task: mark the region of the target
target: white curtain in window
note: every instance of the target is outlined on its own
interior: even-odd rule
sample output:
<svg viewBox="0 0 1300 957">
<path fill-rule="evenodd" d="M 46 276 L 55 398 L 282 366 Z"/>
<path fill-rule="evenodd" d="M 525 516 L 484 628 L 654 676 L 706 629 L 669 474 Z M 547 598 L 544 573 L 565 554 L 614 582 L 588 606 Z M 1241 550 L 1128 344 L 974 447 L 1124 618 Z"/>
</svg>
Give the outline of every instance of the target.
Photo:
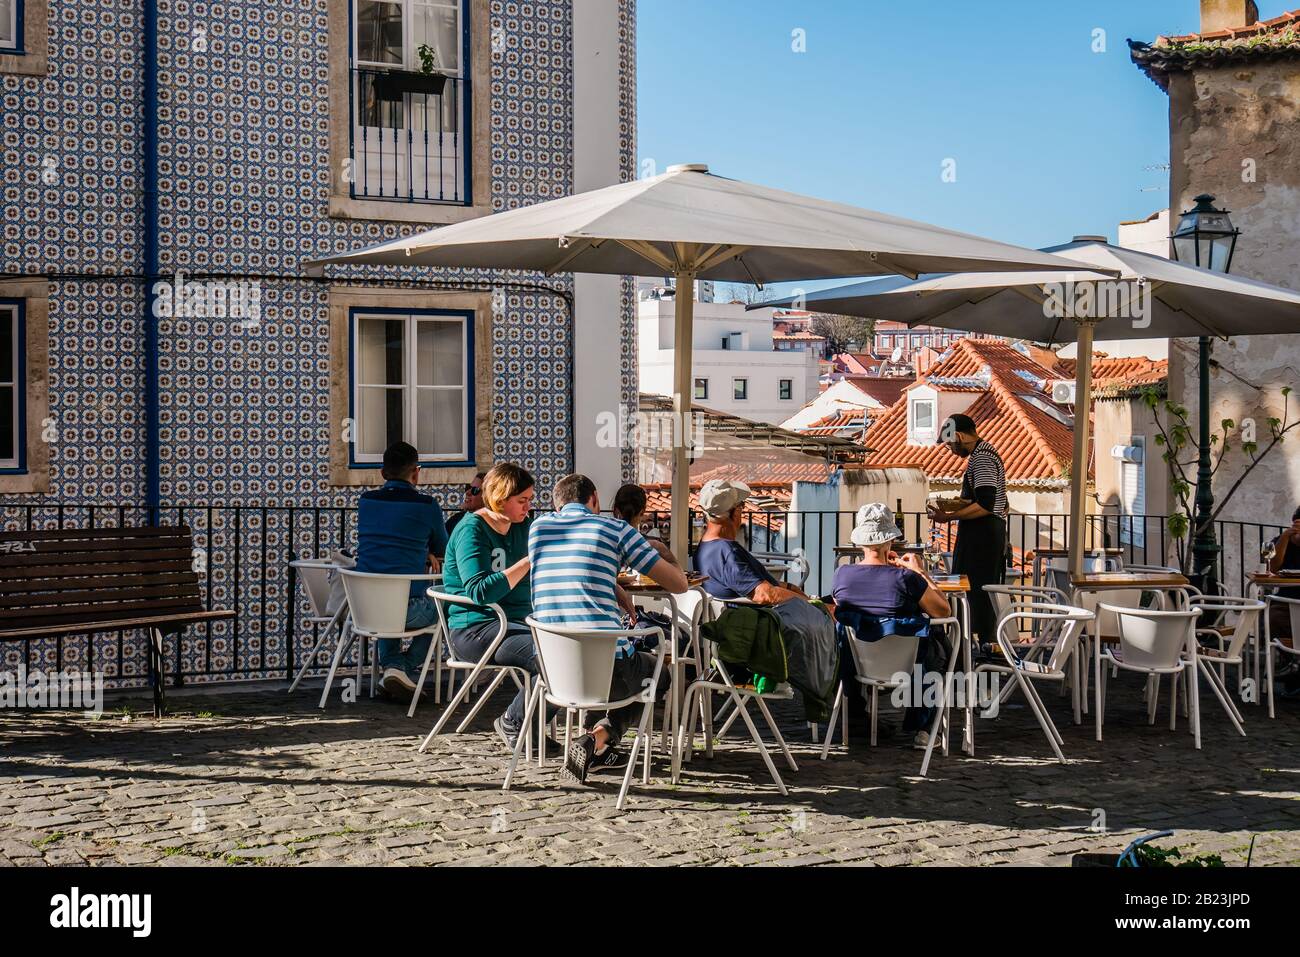
<svg viewBox="0 0 1300 957">
<path fill-rule="evenodd" d="M 11 47 L 16 46 L 16 10 L 17 0 L 0 0 L 0 46 Z"/>
<path fill-rule="evenodd" d="M 412 4 L 413 68 L 418 68 L 421 59 L 415 53 L 422 44 L 427 44 L 435 53 L 435 70 L 458 76 L 460 69 L 460 43 L 459 2 L 440 2 L 426 3 L 415 0 Z"/>
</svg>

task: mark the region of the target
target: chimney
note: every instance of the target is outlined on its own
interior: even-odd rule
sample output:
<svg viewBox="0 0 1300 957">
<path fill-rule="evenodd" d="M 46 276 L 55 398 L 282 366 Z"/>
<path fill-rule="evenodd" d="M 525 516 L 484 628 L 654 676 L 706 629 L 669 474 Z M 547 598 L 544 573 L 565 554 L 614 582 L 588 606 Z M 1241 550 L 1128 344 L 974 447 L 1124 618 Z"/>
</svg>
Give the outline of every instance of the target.
<svg viewBox="0 0 1300 957">
<path fill-rule="evenodd" d="M 1258 20 L 1258 10 L 1254 0 L 1200 0 L 1201 17 L 1200 32 L 1204 34 L 1222 30 L 1253 26 Z"/>
</svg>

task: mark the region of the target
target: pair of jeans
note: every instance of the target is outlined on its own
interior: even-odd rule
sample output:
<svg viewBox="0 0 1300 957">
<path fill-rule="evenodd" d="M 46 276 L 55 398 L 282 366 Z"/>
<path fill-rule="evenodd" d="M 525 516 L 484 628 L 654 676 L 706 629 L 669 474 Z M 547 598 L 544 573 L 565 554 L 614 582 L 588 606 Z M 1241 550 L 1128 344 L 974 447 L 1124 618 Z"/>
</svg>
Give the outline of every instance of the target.
<svg viewBox="0 0 1300 957">
<path fill-rule="evenodd" d="M 530 627 L 522 622 L 508 622 L 506 634 L 493 655 L 493 664 L 522 668 L 532 677 L 539 673 L 536 658 L 536 652 Z M 497 635 L 499 625 L 496 619 L 450 631 L 451 646 L 458 658 L 467 661 L 479 661 Z M 504 724 L 509 732 L 518 734 L 523 724 L 529 688 L 527 684 L 516 695 L 504 713 Z M 546 718 L 548 722 L 558 709 L 554 706 L 546 705 Z"/>
<path fill-rule="evenodd" d="M 656 655 L 637 651 L 632 657 L 615 659 L 608 700 L 616 701 L 640 693 L 654 671 Z M 614 746 L 619 743 L 636 715 L 639 708 L 644 708 L 644 704 L 635 703 L 607 712 L 591 729 L 604 727 L 609 735 L 609 743 Z M 672 672 L 665 669 L 661 671 L 657 691 L 657 700 L 662 698 L 668 687 Z"/>
<path fill-rule="evenodd" d="M 413 638 L 408 649 L 403 653 L 400 639 L 378 639 L 376 643 L 380 670 L 397 669 L 404 671 L 413 681 L 417 681 L 434 634 L 429 631 Z M 405 629 L 412 630 L 432 627 L 438 620 L 437 608 L 432 599 L 425 594 L 409 598 Z"/>
</svg>

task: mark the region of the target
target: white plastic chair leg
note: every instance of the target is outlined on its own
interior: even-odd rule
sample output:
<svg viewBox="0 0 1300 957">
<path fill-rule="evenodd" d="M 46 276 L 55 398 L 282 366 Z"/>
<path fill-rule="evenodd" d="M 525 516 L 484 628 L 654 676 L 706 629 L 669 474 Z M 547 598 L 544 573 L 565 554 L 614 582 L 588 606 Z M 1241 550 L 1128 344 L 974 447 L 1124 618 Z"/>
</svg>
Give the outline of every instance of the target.
<svg viewBox="0 0 1300 957">
<path fill-rule="evenodd" d="M 1246 736 L 1240 715 L 1231 701 L 1222 678 L 1214 672 L 1213 667 L 1207 667 L 1204 661 L 1198 663 L 1202 668 L 1208 683 L 1223 707 L 1233 725 L 1242 737 Z"/>
<path fill-rule="evenodd" d="M 740 700 L 734 701 L 737 711 L 745 723 L 755 744 L 759 751 L 769 772 L 777 786 L 780 793 L 784 796 L 788 795 L 788 791 L 772 759 L 768 749 L 746 709 L 742 706 Z M 738 700 L 739 696 L 733 693 L 732 697 Z"/>
<path fill-rule="evenodd" d="M 820 756 L 823 761 L 827 759 L 829 750 L 832 742 L 834 729 L 838 718 L 840 714 L 844 696 L 843 688 L 841 687 L 837 693 L 833 706 Z"/>
<path fill-rule="evenodd" d="M 324 710 L 336 672 L 342 659 L 356 635 L 346 624 L 340 632 L 333 659 L 327 676 L 318 707 Z"/>
<path fill-rule="evenodd" d="M 525 744 L 526 734 L 521 732 L 516 741 L 511 760 L 503 784 L 503 790 L 509 790 L 516 769 L 520 758 L 521 749 Z M 533 713 L 543 690 L 542 684 L 539 680 L 534 687 L 529 699 L 524 718 L 523 728 L 529 728 Z"/>
<path fill-rule="evenodd" d="M 783 752 L 787 763 L 792 771 L 798 771 L 798 767 L 793 756 L 774 719 L 766 703 L 762 697 L 755 697 L 758 706 L 766 719 L 770 729 Z"/>
</svg>

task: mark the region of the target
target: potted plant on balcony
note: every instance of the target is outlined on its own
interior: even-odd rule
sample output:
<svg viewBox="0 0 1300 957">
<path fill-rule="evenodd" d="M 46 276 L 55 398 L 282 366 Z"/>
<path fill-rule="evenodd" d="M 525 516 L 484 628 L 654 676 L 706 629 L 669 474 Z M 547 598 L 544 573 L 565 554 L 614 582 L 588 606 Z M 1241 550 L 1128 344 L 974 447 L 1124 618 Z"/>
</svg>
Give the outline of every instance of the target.
<svg viewBox="0 0 1300 957">
<path fill-rule="evenodd" d="M 421 61 L 421 67 L 418 72 L 406 71 L 391 71 L 375 76 L 375 92 L 378 99 L 388 101 L 401 101 L 406 94 L 420 94 L 440 96 L 444 89 L 447 77 L 444 73 L 436 72 L 436 53 L 426 44 L 422 44 L 416 49 Z"/>
</svg>

